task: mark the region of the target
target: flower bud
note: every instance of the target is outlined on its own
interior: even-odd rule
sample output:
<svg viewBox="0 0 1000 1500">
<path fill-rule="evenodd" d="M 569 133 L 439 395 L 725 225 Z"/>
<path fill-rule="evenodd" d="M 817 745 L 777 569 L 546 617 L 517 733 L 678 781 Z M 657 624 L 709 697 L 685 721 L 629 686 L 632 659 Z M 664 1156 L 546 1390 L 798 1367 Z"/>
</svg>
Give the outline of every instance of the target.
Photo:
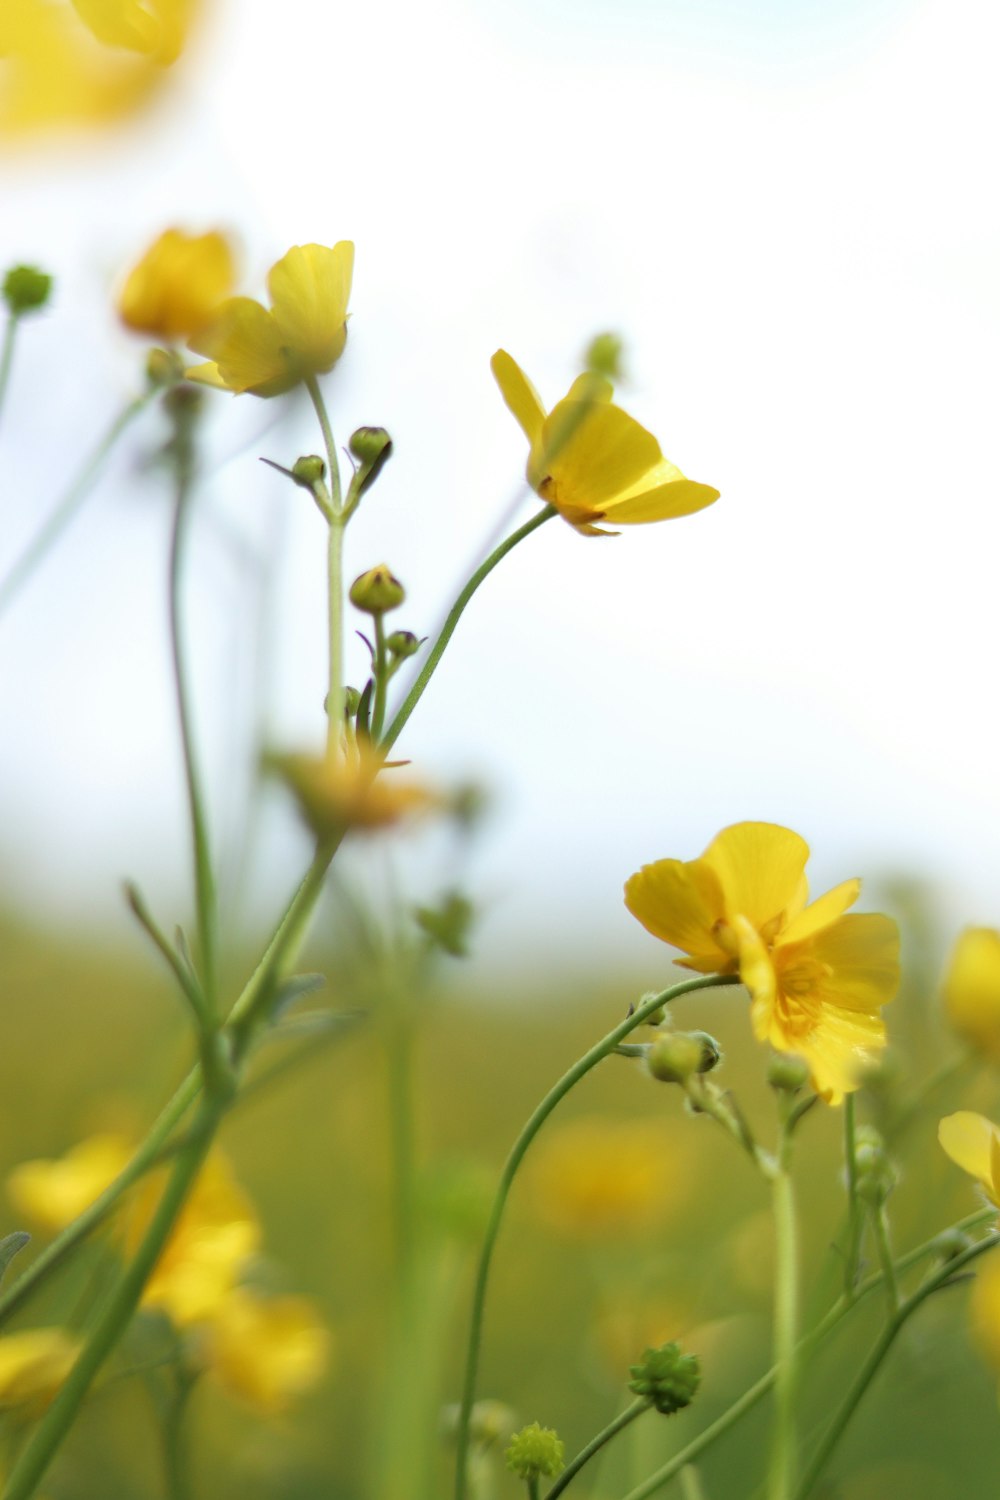
<svg viewBox="0 0 1000 1500">
<path fill-rule="evenodd" d="M 647 1398 L 661 1414 L 669 1415 L 689 1405 L 696 1394 L 701 1378 L 698 1356 L 684 1354 L 678 1342 L 672 1341 L 658 1348 L 647 1348 L 640 1362 L 629 1369 L 632 1377 L 628 1388 L 637 1395 Z"/>
<path fill-rule="evenodd" d="M 565 1466 L 565 1447 L 555 1430 L 542 1427 L 536 1422 L 514 1434 L 506 1450 L 505 1456 L 508 1468 L 519 1477 L 531 1481 L 543 1476 L 551 1477 L 559 1474 Z"/>
<path fill-rule="evenodd" d="M 398 659 L 405 659 L 411 657 L 420 649 L 421 641 L 411 632 L 403 630 L 391 633 L 386 640 L 386 645 L 390 653 Z"/>
<path fill-rule="evenodd" d="M 807 1062 L 795 1054 L 774 1054 L 770 1060 L 767 1072 L 767 1080 L 770 1086 L 778 1092 L 796 1094 L 809 1082 L 810 1072 Z"/>
<path fill-rule="evenodd" d="M 326 465 L 322 458 L 317 455 L 307 455 L 297 459 L 292 467 L 291 473 L 295 482 L 304 488 L 311 490 L 325 479 Z"/>
<path fill-rule="evenodd" d="M 359 610 L 372 615 L 380 615 L 399 607 L 405 601 L 405 591 L 401 583 L 396 579 L 387 566 L 383 564 L 369 570 L 357 578 L 350 587 L 349 596 L 351 601 Z"/>
<path fill-rule="evenodd" d="M 934 1253 L 941 1262 L 946 1263 L 956 1258 L 970 1248 L 973 1243 L 972 1238 L 958 1228 L 953 1226 L 937 1236 L 933 1243 Z"/>
<path fill-rule="evenodd" d="M 420 928 L 435 945 L 452 957 L 466 957 L 468 953 L 468 941 L 475 914 L 472 904 L 457 892 L 451 892 L 438 907 L 419 907 L 415 909 L 415 918 Z"/>
<path fill-rule="evenodd" d="M 53 283 L 52 276 L 32 266 L 20 265 L 8 270 L 3 282 L 2 295 L 12 316 L 17 317 L 40 310 L 48 301 Z"/>
<path fill-rule="evenodd" d="M 359 466 L 352 483 L 352 488 L 358 499 L 373 484 L 392 453 L 392 441 L 387 431 L 380 427 L 363 427 L 356 430 L 349 440 L 349 451 L 358 462 Z"/>
<path fill-rule="evenodd" d="M 352 686 L 346 686 L 344 689 L 344 704 L 345 716 L 349 719 L 353 719 L 357 714 L 361 700 L 361 692 Z"/>
<path fill-rule="evenodd" d="M 879 1132 L 873 1126 L 862 1126 L 857 1132 L 855 1146 L 855 1166 L 858 1194 L 866 1202 L 877 1207 L 884 1203 L 896 1185 L 897 1173 L 887 1154 L 884 1141 Z"/>
<path fill-rule="evenodd" d="M 647 1066 L 651 1075 L 659 1081 L 682 1084 L 695 1074 L 708 1073 L 721 1061 L 721 1051 L 717 1042 L 705 1032 L 666 1032 L 659 1035 L 650 1046 L 647 1058 Z"/>
<path fill-rule="evenodd" d="M 585 356 L 585 364 L 588 371 L 615 382 L 622 378 L 622 365 L 623 341 L 616 333 L 606 332 L 596 336 L 588 346 Z"/>
<path fill-rule="evenodd" d="M 149 385 L 154 388 L 172 386 L 184 378 L 185 362 L 176 352 L 156 347 L 152 347 L 148 353 L 146 363 L 146 374 Z"/>
</svg>

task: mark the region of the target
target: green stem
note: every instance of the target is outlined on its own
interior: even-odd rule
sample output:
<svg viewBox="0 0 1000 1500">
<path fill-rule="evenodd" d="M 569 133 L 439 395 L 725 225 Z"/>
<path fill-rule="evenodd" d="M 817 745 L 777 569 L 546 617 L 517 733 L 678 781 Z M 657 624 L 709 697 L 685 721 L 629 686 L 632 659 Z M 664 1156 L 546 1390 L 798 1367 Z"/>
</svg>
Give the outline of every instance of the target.
<svg viewBox="0 0 1000 1500">
<path fill-rule="evenodd" d="M 145 1286 L 184 1205 L 211 1144 L 219 1121 L 219 1113 L 207 1103 L 197 1128 L 175 1162 L 171 1176 L 133 1261 L 128 1265 L 68 1377 L 13 1468 L 4 1493 L 4 1500 L 29 1500 L 67 1434 L 94 1379 L 125 1330 L 138 1305 Z"/>
<path fill-rule="evenodd" d="M 330 507 L 327 558 L 329 663 L 327 702 L 327 753 L 332 759 L 339 751 L 343 731 L 344 711 L 343 626 L 344 604 L 343 565 L 343 535 L 347 517 L 344 512 L 337 450 L 327 409 L 316 377 L 311 375 L 304 380 L 320 426 L 327 458 Z"/>
<path fill-rule="evenodd" d="M 539 1500 L 540 1492 L 540 1483 L 539 1476 L 533 1474 L 527 1481 L 528 1500 Z"/>
<path fill-rule="evenodd" d="M 858 1266 L 863 1228 L 863 1217 L 858 1196 L 858 1183 L 856 1157 L 856 1124 L 855 1095 L 849 1092 L 844 1099 L 844 1149 L 846 1180 L 848 1200 L 848 1224 L 844 1263 L 844 1291 L 849 1300 L 853 1294 L 858 1272 Z"/>
<path fill-rule="evenodd" d="M 112 424 L 61 501 L 0 584 L 0 616 L 64 529 L 74 518 L 112 449 L 126 429 L 160 391 L 154 387 L 128 403 Z"/>
<path fill-rule="evenodd" d="M 496 548 L 473 574 L 458 596 L 447 617 L 439 635 L 404 700 L 394 716 L 380 746 L 387 751 L 394 745 L 431 679 L 467 605 L 481 584 L 503 558 L 524 539 L 558 513 L 552 506 L 546 506 Z"/>
<path fill-rule="evenodd" d="M 7 317 L 0 357 L 0 414 L 4 404 L 11 371 L 17 328 L 19 321 L 18 315 L 12 312 Z"/>
<path fill-rule="evenodd" d="M 185 1428 L 190 1399 L 196 1381 L 189 1374 L 177 1371 L 174 1389 L 171 1393 L 163 1419 L 163 1450 L 167 1493 L 170 1500 L 191 1500 L 192 1493 Z"/>
<path fill-rule="evenodd" d="M 588 1462 L 612 1439 L 646 1411 L 650 1409 L 650 1401 L 644 1397 L 638 1397 L 585 1445 L 569 1464 L 547 1492 L 544 1500 L 556 1500 Z"/>
<path fill-rule="evenodd" d="M 684 1500 L 705 1500 L 705 1493 L 697 1471 L 692 1465 L 687 1465 L 680 1471 L 680 1480 Z"/>
<path fill-rule="evenodd" d="M 891 1247 L 887 1214 L 884 1203 L 872 1207 L 871 1217 L 879 1260 L 885 1277 L 889 1316 L 894 1317 L 899 1310 L 901 1301 L 900 1292 Z"/>
<path fill-rule="evenodd" d="M 389 1031 L 386 1039 L 396 1255 L 400 1297 L 405 1305 L 409 1293 L 411 1264 L 414 1246 L 414 1197 L 415 1169 L 414 1159 L 413 1044 L 413 1020 L 406 996 L 397 996 L 392 1007 Z"/>
<path fill-rule="evenodd" d="M 929 1296 L 962 1271 L 968 1264 L 1000 1242 L 1000 1236 L 993 1235 L 972 1246 L 940 1267 L 900 1306 L 895 1316 L 888 1322 L 856 1376 L 843 1402 L 817 1448 L 794 1495 L 794 1500 L 808 1500 L 818 1480 L 844 1433 L 851 1419 L 898 1334 L 912 1315 Z"/>
<path fill-rule="evenodd" d="M 374 744 L 378 745 L 383 728 L 386 706 L 386 696 L 388 681 L 384 622 L 383 617 L 380 613 L 374 615 L 375 657 L 373 668 L 375 686 L 371 730 L 371 738 Z"/>
<path fill-rule="evenodd" d="M 517 1137 L 503 1168 L 486 1230 L 477 1270 L 470 1321 L 463 1386 L 457 1433 L 455 1500 L 466 1500 L 470 1418 L 474 1403 L 487 1288 L 492 1257 L 510 1189 L 521 1162 L 545 1121 L 574 1086 L 606 1057 L 612 1054 L 617 1045 L 664 1006 L 683 995 L 701 989 L 738 984 L 738 977 L 711 975 L 683 981 L 648 999 L 584 1054 L 549 1091 L 533 1112 Z"/>
<path fill-rule="evenodd" d="M 771 1500 L 788 1500 L 793 1482 L 796 1464 L 795 1402 L 797 1380 L 798 1264 L 797 1227 L 793 1187 L 787 1161 L 787 1150 L 782 1148 L 782 1157 L 772 1181 L 773 1207 L 776 1245 L 774 1317 L 775 1411 L 768 1493 Z"/>
</svg>

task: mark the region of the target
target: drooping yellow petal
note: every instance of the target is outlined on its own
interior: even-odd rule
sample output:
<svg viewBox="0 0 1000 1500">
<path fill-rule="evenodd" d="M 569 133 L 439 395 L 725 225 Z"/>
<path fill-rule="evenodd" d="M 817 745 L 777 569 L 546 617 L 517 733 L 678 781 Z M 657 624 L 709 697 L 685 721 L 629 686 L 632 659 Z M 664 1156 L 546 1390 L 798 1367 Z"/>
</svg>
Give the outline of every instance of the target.
<svg viewBox="0 0 1000 1500">
<path fill-rule="evenodd" d="M 994 1175 L 994 1149 L 999 1127 L 982 1115 L 968 1111 L 960 1111 L 942 1119 L 939 1124 L 938 1139 L 947 1155 L 961 1168 L 979 1181 L 996 1203 L 999 1185 Z"/>
<path fill-rule="evenodd" d="M 491 369 L 506 404 L 528 439 L 532 446 L 540 436 L 545 416 L 544 408 L 537 391 L 511 356 L 504 350 L 500 349 L 495 352 L 491 360 Z"/>
<path fill-rule="evenodd" d="M 780 927 L 799 912 L 806 896 L 804 872 L 809 853 L 809 846 L 799 835 L 779 825 L 761 822 L 745 822 L 725 828 L 711 843 L 703 856 L 704 861 L 714 870 L 721 884 L 727 913 L 744 915 L 769 941 L 773 939 Z"/>
<path fill-rule="evenodd" d="M 958 1032 L 976 1047 L 995 1059 L 1000 1060 L 1000 931 L 984 928 L 967 928 L 960 936 L 956 944 L 944 985 L 945 1008 L 950 1022 Z"/>
<path fill-rule="evenodd" d="M 844 882 L 824 894 L 794 917 L 775 940 L 781 944 L 802 941 L 813 936 L 821 930 L 835 922 L 859 897 L 861 886 L 860 880 L 855 878 Z"/>
<path fill-rule="evenodd" d="M 119 298 L 119 312 L 128 328 L 170 341 L 187 339 L 206 326 L 231 291 L 235 273 L 233 253 L 225 237 L 217 231 L 194 237 L 175 229 L 167 229 L 150 247 L 128 275 Z"/>
<path fill-rule="evenodd" d="M 274 317 L 252 298 L 236 297 L 222 303 L 211 322 L 189 340 L 190 347 L 211 357 L 226 388 L 238 393 L 249 392 L 262 396 L 273 396 L 291 388 L 300 378 L 298 372 L 291 368 L 285 350 L 285 340 Z M 188 378 L 205 379 L 199 372 L 200 367 L 194 367 Z"/>
<path fill-rule="evenodd" d="M 559 510 L 571 508 L 585 513 L 592 519 L 601 519 L 613 498 L 637 485 L 649 471 L 658 465 L 662 457 L 656 438 L 620 408 L 603 401 L 562 400 L 545 419 L 540 437 L 533 445 L 529 461 L 529 483 Z"/>
<path fill-rule="evenodd" d="M 314 244 L 292 247 L 271 269 L 268 276 L 268 287 L 272 301 L 272 313 L 286 347 L 306 374 L 319 374 L 328 372 L 342 353 L 346 340 L 346 321 L 353 274 L 354 245 L 343 240 L 331 247 Z"/>
<path fill-rule="evenodd" d="M 692 956 L 685 966 L 708 972 L 724 972 L 733 970 L 735 954 L 720 947 L 714 930 L 724 913 L 721 887 L 714 871 L 701 860 L 687 862 L 666 858 L 643 867 L 625 883 L 625 905 L 650 934 Z"/>
</svg>

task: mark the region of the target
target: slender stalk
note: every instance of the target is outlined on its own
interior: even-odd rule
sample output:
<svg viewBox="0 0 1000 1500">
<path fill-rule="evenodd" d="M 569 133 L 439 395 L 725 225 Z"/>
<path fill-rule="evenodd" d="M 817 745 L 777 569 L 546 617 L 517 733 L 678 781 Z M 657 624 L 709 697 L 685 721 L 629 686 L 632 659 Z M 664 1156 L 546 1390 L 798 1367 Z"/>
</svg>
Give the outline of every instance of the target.
<svg viewBox="0 0 1000 1500">
<path fill-rule="evenodd" d="M 0 583 L 0 616 L 32 574 L 47 552 L 74 518 L 98 476 L 105 461 L 120 437 L 135 419 L 161 391 L 157 388 L 152 388 L 127 404 L 115 419 L 56 508 Z"/>
<path fill-rule="evenodd" d="M 884 1203 L 872 1208 L 871 1217 L 879 1259 L 885 1278 L 889 1317 L 894 1317 L 899 1310 L 901 1299 L 889 1235 L 888 1219 Z"/>
<path fill-rule="evenodd" d="M 556 1500 L 588 1462 L 614 1437 L 650 1408 L 651 1403 L 644 1397 L 638 1397 L 586 1444 L 568 1465 L 546 1493 L 545 1500 Z"/>
<path fill-rule="evenodd" d="M 10 312 L 7 317 L 0 356 L 0 414 L 4 404 L 11 371 L 18 324 L 20 320 L 17 314 Z"/>
<path fill-rule="evenodd" d="M 474 573 L 459 594 L 446 619 L 440 633 L 404 700 L 394 716 L 381 742 L 381 747 L 387 751 L 394 745 L 431 679 L 467 605 L 481 584 L 497 565 L 516 545 L 558 513 L 552 506 L 546 506 L 496 548 Z"/>
<path fill-rule="evenodd" d="M 939 1268 L 901 1305 L 896 1314 L 886 1325 L 856 1376 L 841 1406 L 819 1444 L 794 1495 L 794 1500 L 808 1500 L 816 1484 L 883 1361 L 906 1322 L 930 1295 L 963 1270 L 965 1266 L 1000 1242 L 1000 1236 L 993 1235 L 978 1242 Z"/>
<path fill-rule="evenodd" d="M 383 728 L 386 706 L 386 695 L 388 683 L 384 620 L 382 613 L 373 616 L 375 639 L 375 657 L 373 668 L 375 686 L 371 730 L 371 737 L 374 744 L 378 745 Z"/>
<path fill-rule="evenodd" d="M 681 1489 L 685 1500 L 705 1500 L 705 1493 L 697 1471 L 692 1465 L 686 1465 L 680 1472 Z"/>
<path fill-rule="evenodd" d="M 532 1475 L 527 1481 L 528 1500 L 539 1500 L 540 1494 L 540 1481 L 538 1475 Z"/>
<path fill-rule="evenodd" d="M 466 1500 L 470 1417 L 474 1403 L 487 1288 L 492 1258 L 510 1189 L 521 1162 L 545 1121 L 574 1086 L 605 1058 L 613 1053 L 617 1045 L 664 1006 L 683 995 L 697 990 L 739 984 L 739 977 L 711 975 L 683 981 L 648 999 L 584 1054 L 549 1091 L 533 1112 L 517 1137 L 503 1168 L 487 1226 L 477 1269 L 470 1320 L 463 1387 L 456 1439 L 457 1443 L 455 1500 Z"/>
<path fill-rule="evenodd" d="M 768 1493 L 771 1500 L 788 1500 L 794 1480 L 796 1461 L 795 1402 L 797 1379 L 797 1342 L 799 1290 L 797 1228 L 793 1187 L 787 1161 L 783 1158 L 773 1178 L 772 1186 L 776 1252 L 774 1314 L 775 1410 Z"/>
<path fill-rule="evenodd" d="M 396 1258 L 400 1295 L 404 1305 L 409 1295 L 411 1262 L 414 1245 L 414 1199 L 415 1171 L 413 1129 L 414 1117 L 413 1076 L 414 1026 L 407 996 L 396 996 L 392 1005 L 390 1027 L 386 1042 Z"/>
<path fill-rule="evenodd" d="M 847 1243 L 844 1260 L 844 1291 L 849 1299 L 853 1294 L 857 1277 L 863 1227 L 863 1216 L 858 1196 L 858 1179 L 856 1159 L 856 1120 L 855 1095 L 849 1092 L 844 1099 L 844 1152 L 848 1207 Z"/>
<path fill-rule="evenodd" d="M 119 1340 L 138 1305 L 145 1286 L 184 1205 L 211 1144 L 219 1121 L 219 1112 L 206 1103 L 199 1125 L 176 1161 L 169 1180 L 136 1255 L 126 1269 L 61 1390 L 17 1460 L 4 1491 L 4 1500 L 29 1500 L 72 1425 L 95 1376 Z"/>
<path fill-rule="evenodd" d="M 186 1439 L 186 1422 L 191 1395 L 196 1381 L 189 1375 L 178 1371 L 163 1419 L 163 1453 L 167 1493 L 170 1500 L 191 1500 L 192 1492 L 188 1460 L 188 1447 Z"/>
<path fill-rule="evenodd" d="M 315 376 L 308 376 L 305 381 L 321 430 L 327 458 L 330 507 L 327 555 L 328 615 L 328 638 L 329 658 L 327 704 L 327 754 L 331 759 L 338 754 L 342 737 L 344 714 L 343 622 L 344 608 L 343 563 L 343 539 L 346 520 L 342 499 L 339 464 L 333 432 L 321 390 Z"/>
</svg>

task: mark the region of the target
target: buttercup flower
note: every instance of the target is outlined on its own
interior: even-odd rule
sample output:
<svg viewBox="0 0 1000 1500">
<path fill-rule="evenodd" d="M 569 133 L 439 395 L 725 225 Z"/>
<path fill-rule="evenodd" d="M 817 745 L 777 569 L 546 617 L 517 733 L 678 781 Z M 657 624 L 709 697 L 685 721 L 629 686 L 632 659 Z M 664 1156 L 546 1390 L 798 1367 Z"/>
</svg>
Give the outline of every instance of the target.
<svg viewBox="0 0 1000 1500">
<path fill-rule="evenodd" d="M 58 1233 L 82 1213 L 118 1175 L 128 1161 L 130 1153 L 128 1144 L 122 1136 L 107 1134 L 87 1138 L 58 1159 L 26 1161 L 15 1168 L 7 1179 L 8 1196 L 15 1210 L 31 1224 L 46 1232 Z"/>
<path fill-rule="evenodd" d="M 238 1286 L 218 1303 L 204 1329 L 203 1350 L 209 1371 L 228 1390 L 266 1415 L 285 1411 L 294 1398 L 316 1385 L 326 1369 L 330 1337 L 311 1301 L 296 1296 L 262 1297 Z"/>
<path fill-rule="evenodd" d="M 23 1331 L 4 1336 L 0 1341 L 0 1410 L 16 1408 L 29 1418 L 37 1417 L 49 1404 L 68 1375 L 80 1348 L 80 1342 L 58 1327 Z"/>
<path fill-rule="evenodd" d="M 612 384 L 595 372 L 580 376 L 548 415 L 536 390 L 510 355 L 499 349 L 492 358 L 491 367 L 506 403 L 531 444 L 526 475 L 531 488 L 581 533 L 595 535 L 609 534 L 594 524 L 605 519 L 615 524 L 636 524 L 664 520 L 694 513 L 720 498 L 717 489 L 687 479 L 662 453 L 656 438 L 612 401 Z"/>
<path fill-rule="evenodd" d="M 280 395 L 308 377 L 328 372 L 340 356 L 346 343 L 348 307 L 353 270 L 354 246 L 343 240 L 331 248 L 315 244 L 294 247 L 272 267 L 267 277 L 272 306 L 270 311 L 251 298 L 235 297 L 221 304 L 210 324 L 189 340 L 190 348 L 209 356 L 211 362 L 188 369 L 187 378 L 239 393 L 248 392 L 263 397 Z"/>
<path fill-rule="evenodd" d="M 54 4 L 49 0 L 4 0 L 0 7 L 0 132 L 20 133 L 51 125 L 103 123 L 140 108 L 162 83 L 165 69 L 177 59 L 184 46 L 200 0 L 73 0 L 72 5 Z"/>
<path fill-rule="evenodd" d="M 540 1217 L 563 1233 L 588 1240 L 641 1233 L 674 1208 L 686 1189 L 689 1175 L 687 1159 L 676 1150 L 667 1134 L 648 1121 L 618 1121 L 601 1117 L 587 1117 L 570 1122 L 544 1136 L 529 1169 L 532 1192 Z"/>
<path fill-rule="evenodd" d="M 1000 1127 L 981 1115 L 968 1111 L 960 1111 L 940 1120 L 938 1140 L 948 1156 L 959 1166 L 978 1181 L 989 1199 L 995 1205 L 1000 1206 Z"/>
<path fill-rule="evenodd" d="M 384 759 L 367 741 L 360 740 L 336 757 L 300 753 L 269 756 L 268 766 L 281 776 L 295 797 L 303 817 L 318 838 L 334 838 L 350 830 L 374 832 L 396 825 L 405 819 L 430 810 L 441 801 L 432 791 L 391 767 L 384 769 Z"/>
<path fill-rule="evenodd" d="M 847 880 L 809 905 L 804 871 L 810 848 L 800 836 L 777 825 L 750 822 L 723 829 L 700 859 L 688 862 L 666 859 L 644 867 L 625 884 L 625 905 L 652 934 L 689 955 L 678 963 L 701 973 L 738 974 L 751 994 L 751 1018 L 756 1037 L 783 1052 L 796 1053 L 808 1063 L 814 1088 L 830 1103 L 840 1103 L 844 1094 L 858 1087 L 858 1072 L 886 1042 L 880 1008 L 892 999 L 899 982 L 898 930 L 894 921 L 881 914 L 847 914 L 860 893 L 860 880 Z"/>
<path fill-rule="evenodd" d="M 232 289 L 234 278 L 234 260 L 230 245 L 221 233 L 213 232 L 194 237 L 176 229 L 167 229 L 149 248 L 129 274 L 122 288 L 118 305 L 121 318 L 130 329 L 171 342 L 187 339 L 206 326 Z"/>
<path fill-rule="evenodd" d="M 945 1010 L 955 1030 L 975 1047 L 995 1060 L 1000 1062 L 1000 932 L 986 928 L 968 928 L 959 936 L 944 983 Z"/>
</svg>

